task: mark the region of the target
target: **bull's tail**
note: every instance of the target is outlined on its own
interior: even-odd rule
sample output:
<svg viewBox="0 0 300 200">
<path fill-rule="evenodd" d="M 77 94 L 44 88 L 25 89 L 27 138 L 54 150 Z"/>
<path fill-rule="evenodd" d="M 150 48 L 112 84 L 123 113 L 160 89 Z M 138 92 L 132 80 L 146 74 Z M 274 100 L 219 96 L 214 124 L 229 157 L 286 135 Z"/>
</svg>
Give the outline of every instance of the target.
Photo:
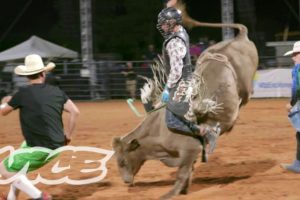
<svg viewBox="0 0 300 200">
<path fill-rule="evenodd" d="M 246 26 L 242 24 L 229 24 L 213 23 L 209 23 L 201 22 L 194 20 L 190 18 L 191 19 L 188 19 L 186 23 L 190 24 L 194 27 L 205 27 L 222 28 L 233 28 L 239 30 L 239 32 L 237 36 L 236 37 L 244 38 L 248 38 L 248 30 Z"/>
<path fill-rule="evenodd" d="M 246 38 L 248 38 L 248 31 L 247 27 L 241 24 L 230 24 L 214 23 L 210 23 L 200 22 L 191 18 L 186 11 L 186 8 L 184 3 L 180 0 L 179 0 L 176 5 L 176 8 L 180 9 L 182 12 L 183 19 L 183 23 L 186 27 L 190 28 L 197 27 L 203 27 L 222 28 L 233 28 L 239 30 L 237 37 Z"/>
</svg>

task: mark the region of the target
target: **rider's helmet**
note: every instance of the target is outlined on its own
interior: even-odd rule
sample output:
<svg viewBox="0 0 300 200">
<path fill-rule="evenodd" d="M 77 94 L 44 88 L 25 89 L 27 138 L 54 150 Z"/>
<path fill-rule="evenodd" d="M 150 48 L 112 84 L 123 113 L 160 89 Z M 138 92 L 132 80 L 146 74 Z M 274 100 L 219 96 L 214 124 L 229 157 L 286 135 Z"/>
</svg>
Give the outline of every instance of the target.
<svg viewBox="0 0 300 200">
<path fill-rule="evenodd" d="M 182 25 L 182 16 L 181 11 L 173 7 L 167 7 L 169 8 L 164 8 L 158 15 L 157 28 L 163 36 L 163 37 L 168 38 L 171 34 L 173 30 L 176 25 Z M 165 25 L 164 29 L 163 29 L 162 25 Z"/>
</svg>

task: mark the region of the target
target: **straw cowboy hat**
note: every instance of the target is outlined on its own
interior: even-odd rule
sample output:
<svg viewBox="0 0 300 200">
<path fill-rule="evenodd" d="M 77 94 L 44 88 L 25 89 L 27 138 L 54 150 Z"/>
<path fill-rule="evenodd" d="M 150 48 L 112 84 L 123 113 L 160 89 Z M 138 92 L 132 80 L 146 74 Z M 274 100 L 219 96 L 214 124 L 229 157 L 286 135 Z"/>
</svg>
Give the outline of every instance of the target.
<svg viewBox="0 0 300 200">
<path fill-rule="evenodd" d="M 292 55 L 294 53 L 300 53 L 300 41 L 298 41 L 294 43 L 293 48 L 293 49 L 285 53 L 284 56 Z"/>
<path fill-rule="evenodd" d="M 45 66 L 40 56 L 36 54 L 32 54 L 25 57 L 25 65 L 20 65 L 16 67 L 14 71 L 16 73 L 14 74 L 26 76 L 36 74 L 45 71 L 47 72 L 52 70 L 55 66 L 55 64 L 51 62 L 46 65 L 48 66 Z"/>
</svg>

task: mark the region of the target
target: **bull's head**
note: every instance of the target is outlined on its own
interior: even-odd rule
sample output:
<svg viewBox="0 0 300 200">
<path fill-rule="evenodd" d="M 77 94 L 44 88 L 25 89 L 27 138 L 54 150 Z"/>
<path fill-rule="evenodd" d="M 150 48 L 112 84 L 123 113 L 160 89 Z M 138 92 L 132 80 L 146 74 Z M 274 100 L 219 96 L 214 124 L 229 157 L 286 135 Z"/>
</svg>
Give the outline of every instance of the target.
<svg viewBox="0 0 300 200">
<path fill-rule="evenodd" d="M 134 177 L 137 173 L 144 162 L 144 160 L 141 155 L 140 156 L 137 149 L 141 146 L 140 145 L 136 139 L 131 140 L 128 144 L 123 141 L 118 137 L 113 139 L 113 149 L 114 149 L 117 161 L 118 168 L 124 182 L 132 185 L 134 180 Z"/>
</svg>

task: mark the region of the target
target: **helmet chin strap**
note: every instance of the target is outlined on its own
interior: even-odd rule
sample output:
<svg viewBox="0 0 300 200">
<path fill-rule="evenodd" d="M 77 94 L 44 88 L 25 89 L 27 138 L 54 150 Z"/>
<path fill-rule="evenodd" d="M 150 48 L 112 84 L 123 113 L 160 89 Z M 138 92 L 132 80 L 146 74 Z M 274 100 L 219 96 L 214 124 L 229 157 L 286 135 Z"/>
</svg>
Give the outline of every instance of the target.
<svg viewBox="0 0 300 200">
<path fill-rule="evenodd" d="M 169 28 L 168 32 L 164 32 L 166 33 L 163 35 L 165 39 L 168 39 L 170 36 L 179 31 L 180 27 L 180 25 L 175 25 L 173 28 Z"/>
</svg>

